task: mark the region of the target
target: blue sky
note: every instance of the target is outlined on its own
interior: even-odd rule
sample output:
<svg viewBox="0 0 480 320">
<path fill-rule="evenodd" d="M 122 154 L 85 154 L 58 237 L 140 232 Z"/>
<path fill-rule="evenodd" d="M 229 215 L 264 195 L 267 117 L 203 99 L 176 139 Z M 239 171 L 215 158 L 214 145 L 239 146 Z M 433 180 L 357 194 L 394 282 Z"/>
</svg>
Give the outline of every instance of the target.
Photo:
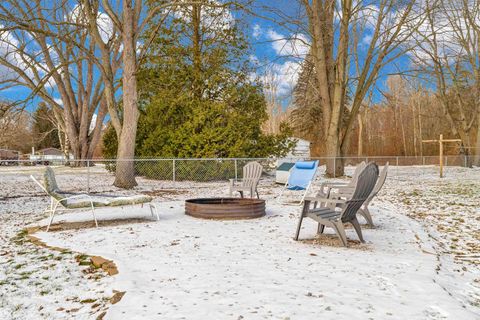
<svg viewBox="0 0 480 320">
<path fill-rule="evenodd" d="M 243 24 L 246 28 L 245 32 L 250 38 L 252 42 L 252 50 L 250 58 L 258 66 L 256 75 L 265 82 L 268 90 L 268 85 L 274 77 L 276 85 L 276 92 L 283 105 L 287 106 L 290 101 L 290 93 L 296 82 L 296 78 L 300 70 L 299 64 L 308 51 L 309 37 L 301 27 L 291 23 L 289 17 L 299 17 L 301 10 L 297 2 L 282 0 L 272 1 L 263 0 L 257 2 L 256 6 L 250 9 L 258 15 L 242 15 L 245 20 Z M 388 66 L 382 72 L 383 76 L 378 80 L 374 96 L 374 101 L 379 101 L 382 97 L 377 89 L 384 90 L 384 85 L 387 75 L 398 71 L 398 66 L 405 68 L 409 66 L 409 58 L 405 56 Z M 0 90 L 0 98 L 14 101 L 23 99 L 30 94 L 30 90 L 20 87 Z M 30 110 L 36 107 L 40 99 L 36 98 L 29 101 L 28 105 Z M 361 58 L 366 46 L 360 46 L 359 50 Z M 368 29 L 364 36 L 363 41 L 368 41 Z M 274 8 L 265 10 L 264 6 L 272 7 L 274 3 Z M 266 78 L 265 73 L 269 74 Z"/>
</svg>

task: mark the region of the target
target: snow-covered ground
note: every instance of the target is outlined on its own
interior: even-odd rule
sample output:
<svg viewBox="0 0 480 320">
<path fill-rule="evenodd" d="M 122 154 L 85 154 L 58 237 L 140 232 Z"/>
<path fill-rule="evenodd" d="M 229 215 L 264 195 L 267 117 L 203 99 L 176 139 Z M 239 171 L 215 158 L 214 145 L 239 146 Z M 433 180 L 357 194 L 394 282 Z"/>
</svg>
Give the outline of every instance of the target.
<svg viewBox="0 0 480 320">
<path fill-rule="evenodd" d="M 300 210 L 299 205 L 277 204 L 273 199 L 280 189 L 269 178 L 264 178 L 259 189 L 263 198 L 267 199 L 267 215 L 260 219 L 236 221 L 207 221 L 185 216 L 183 200 L 191 197 L 228 195 L 226 183 L 203 183 L 159 181 L 140 179 L 137 191 L 154 195 L 161 217 L 160 221 L 147 220 L 143 222 L 106 226 L 95 228 L 35 234 L 49 245 L 65 248 L 72 251 L 61 253 L 33 245 L 17 234 L 29 223 L 42 224 L 41 209 L 49 202 L 28 179 L 28 174 L 40 175 L 40 168 L 0 168 L 0 213 L 2 220 L 0 227 L 0 319 L 93 319 L 108 309 L 104 319 L 312 319 L 480 319 L 480 170 L 448 167 L 446 179 L 438 179 L 438 167 L 392 167 L 384 189 L 372 205 L 376 229 L 364 229 L 365 244 L 352 243 L 348 248 L 339 247 L 336 239 L 315 238 L 316 225 L 311 221 L 305 220 L 300 243 L 292 240 Z M 110 277 L 98 272 L 91 273 L 75 261 L 76 252 L 100 256 L 115 261 L 120 273 Z M 61 188 L 83 191 L 87 181 L 84 169 L 55 168 Z M 148 209 L 137 206 L 123 209 L 115 208 L 97 210 L 100 219 L 125 218 L 150 218 Z M 95 191 L 113 190 L 111 176 L 100 167 L 96 167 Z M 91 220 L 89 212 L 73 212 L 61 216 L 59 220 L 72 221 Z M 113 305 L 108 302 L 114 290 L 125 291 L 125 295 L 119 303 Z M 348 239 L 356 240 L 356 233 L 347 228 Z M 317 185 L 325 179 L 320 175 Z"/>
</svg>

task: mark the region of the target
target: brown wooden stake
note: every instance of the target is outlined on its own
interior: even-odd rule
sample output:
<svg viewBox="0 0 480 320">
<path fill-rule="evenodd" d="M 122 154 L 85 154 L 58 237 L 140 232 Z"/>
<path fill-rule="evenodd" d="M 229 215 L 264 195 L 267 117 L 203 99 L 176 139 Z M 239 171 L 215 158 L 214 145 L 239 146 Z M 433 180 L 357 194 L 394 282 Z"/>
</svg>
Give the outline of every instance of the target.
<svg viewBox="0 0 480 320">
<path fill-rule="evenodd" d="M 457 142 L 461 142 L 463 140 L 459 139 L 443 139 L 443 134 L 440 134 L 439 140 L 422 140 L 422 143 L 438 143 L 439 145 L 439 158 L 440 174 L 440 178 L 443 178 L 444 174 L 443 176 L 444 169 L 443 171 L 443 150 L 444 148 L 443 143 Z"/>
</svg>

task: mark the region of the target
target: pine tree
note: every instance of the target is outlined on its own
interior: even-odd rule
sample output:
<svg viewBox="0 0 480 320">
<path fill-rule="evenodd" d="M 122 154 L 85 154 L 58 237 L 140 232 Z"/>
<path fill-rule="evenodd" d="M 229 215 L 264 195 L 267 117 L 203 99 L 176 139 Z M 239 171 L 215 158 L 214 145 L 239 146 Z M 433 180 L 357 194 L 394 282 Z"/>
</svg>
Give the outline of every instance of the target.
<svg viewBox="0 0 480 320">
<path fill-rule="evenodd" d="M 154 49 L 145 60 L 138 77 L 141 101 L 141 113 L 139 121 L 136 148 L 136 155 L 142 157 L 179 157 L 183 158 L 220 157 L 260 157 L 285 154 L 291 146 L 287 139 L 290 134 L 289 129 L 284 126 L 280 135 L 265 135 L 260 127 L 267 118 L 265 99 L 260 85 L 248 79 L 252 71 L 249 65 L 247 42 L 238 24 L 224 8 L 214 8 L 195 3 L 178 11 L 169 23 L 169 28 L 160 32 L 161 36 L 155 38 L 151 46 Z M 107 153 L 114 151 L 112 140 L 116 136 L 107 134 L 105 144 Z M 156 29 L 154 23 L 150 30 Z"/>
<path fill-rule="evenodd" d="M 40 103 L 38 107 L 35 111 L 33 115 L 33 125 L 32 130 L 35 141 L 34 145 L 37 150 L 51 147 L 56 148 L 60 147 L 57 128 L 54 122 L 54 118 L 52 110 L 49 109 L 45 103 Z"/>
</svg>

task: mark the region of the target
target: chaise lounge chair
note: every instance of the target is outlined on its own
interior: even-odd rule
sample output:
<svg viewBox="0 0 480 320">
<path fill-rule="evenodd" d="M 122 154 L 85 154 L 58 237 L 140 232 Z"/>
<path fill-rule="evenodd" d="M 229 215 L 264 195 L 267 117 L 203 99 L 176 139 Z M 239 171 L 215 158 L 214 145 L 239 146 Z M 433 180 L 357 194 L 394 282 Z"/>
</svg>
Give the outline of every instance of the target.
<svg viewBox="0 0 480 320">
<path fill-rule="evenodd" d="M 298 191 L 304 191 L 300 203 L 301 204 L 304 200 L 311 186 L 312 182 L 315 178 L 318 167 L 319 160 L 314 161 L 300 161 L 296 162 L 289 175 L 288 180 L 284 187 L 277 198 L 277 202 L 279 202 L 285 190 Z"/>
<path fill-rule="evenodd" d="M 49 213 L 49 222 L 46 231 L 48 232 L 56 213 L 63 211 L 75 209 L 87 209 L 91 211 L 96 227 L 98 227 L 98 223 L 95 214 L 95 208 L 100 207 L 108 207 L 136 205 L 138 204 L 142 205 L 148 202 L 152 217 L 156 215 L 157 220 L 159 220 L 157 209 L 155 204 L 150 202 L 154 199 L 149 196 L 142 195 L 126 196 L 118 196 L 108 195 L 94 196 L 87 194 L 78 194 L 65 192 L 59 189 L 56 180 L 54 172 L 51 167 L 47 167 L 44 174 L 44 185 L 31 175 L 30 178 L 45 192 L 50 196 L 50 203 L 43 213 Z"/>
<path fill-rule="evenodd" d="M 254 198 L 254 193 L 256 193 L 258 199 L 259 195 L 257 188 L 260 178 L 262 174 L 263 168 L 258 162 L 252 161 L 254 162 L 250 162 L 243 167 L 243 175 L 240 185 L 235 185 L 235 182 L 238 182 L 240 180 L 230 179 L 229 192 L 231 198 L 234 192 L 239 192 L 242 198 L 244 197 L 244 192 L 250 192 L 250 198 Z"/>
<path fill-rule="evenodd" d="M 335 199 L 329 199 L 314 197 L 306 197 L 304 203 L 297 227 L 296 233 L 294 239 L 298 241 L 302 223 L 304 217 L 308 217 L 318 222 L 318 232 L 323 233 L 325 226 L 333 228 L 344 246 L 348 245 L 344 227 L 344 223 L 351 223 L 353 226 L 361 242 L 365 242 L 364 241 L 360 226 L 356 217 L 357 212 L 363 205 L 375 186 L 379 174 L 378 167 L 375 163 L 369 163 L 366 167 L 360 174 L 351 200 Z M 318 202 L 327 204 L 329 206 L 316 208 Z M 314 204 L 314 208 L 309 208 L 312 203 Z M 343 207 L 336 207 L 340 205 Z"/>
</svg>

